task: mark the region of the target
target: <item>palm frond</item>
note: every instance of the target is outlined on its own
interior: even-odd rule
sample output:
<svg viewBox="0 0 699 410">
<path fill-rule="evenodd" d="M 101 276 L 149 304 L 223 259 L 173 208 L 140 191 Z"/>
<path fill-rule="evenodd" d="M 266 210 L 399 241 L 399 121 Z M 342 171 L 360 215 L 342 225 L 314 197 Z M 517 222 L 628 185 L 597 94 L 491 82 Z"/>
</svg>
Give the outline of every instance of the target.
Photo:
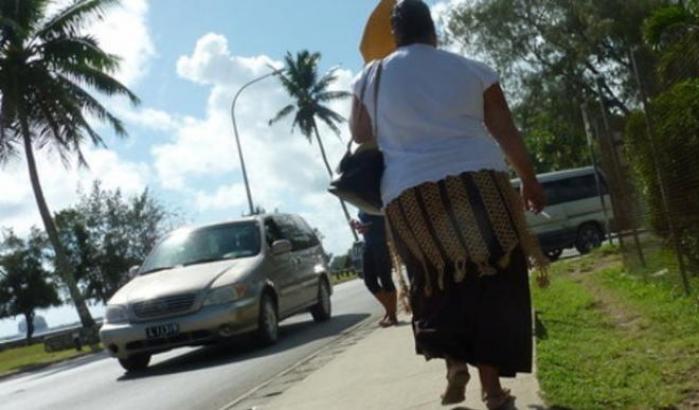
<svg viewBox="0 0 699 410">
<path fill-rule="evenodd" d="M 345 91 L 327 91 L 317 95 L 317 100 L 325 102 L 338 100 L 350 98 L 353 94 L 349 92 Z"/>
<path fill-rule="evenodd" d="M 91 95 L 69 79 L 60 75 L 58 77 L 66 91 L 71 94 L 74 100 L 79 103 L 82 109 L 95 116 L 101 121 L 108 123 L 113 129 L 118 136 L 126 136 L 127 134 L 122 121 L 109 112 L 102 104 Z M 92 137 L 95 144 L 100 144 L 101 138 L 93 138 L 98 134 L 87 132 Z"/>
<path fill-rule="evenodd" d="M 82 36 L 78 37 L 63 37 L 50 40 L 37 46 L 38 52 L 43 56 L 45 61 L 58 70 L 62 70 L 63 66 L 84 65 L 109 73 L 114 73 L 118 68 L 121 60 L 118 56 L 107 53 L 99 47 L 97 40 L 91 36 Z"/>
<path fill-rule="evenodd" d="M 293 104 L 289 104 L 278 112 L 273 118 L 268 121 L 268 125 L 270 125 L 270 126 L 294 112 L 296 108 Z"/>
<path fill-rule="evenodd" d="M 0 3 L 0 16 L 6 19 L 3 25 L 3 36 L 8 35 L 11 41 L 22 40 L 27 39 L 32 32 L 36 31 L 44 16 L 49 0 L 2 0 Z M 12 20 L 13 24 L 8 23 Z"/>
<path fill-rule="evenodd" d="M 300 131 L 305 136 L 311 141 L 314 128 L 316 124 L 315 119 L 315 111 L 310 107 L 303 107 L 297 111 L 296 117 L 296 121 Z"/>
<path fill-rule="evenodd" d="M 283 87 L 291 97 L 297 99 L 302 98 L 304 91 L 297 82 L 294 81 L 287 73 L 281 73 L 277 75 Z"/>
<path fill-rule="evenodd" d="M 342 133 L 337 124 L 345 123 L 346 119 L 344 117 L 334 111 L 331 110 L 326 107 L 318 107 L 317 116 L 338 136 Z"/>
<path fill-rule="evenodd" d="M 124 85 L 120 82 L 108 74 L 100 70 L 84 64 L 63 64 L 61 68 L 61 76 L 72 78 L 87 85 L 104 94 L 110 96 L 126 96 L 134 104 L 140 104 L 139 98 Z"/>
<path fill-rule="evenodd" d="M 41 29 L 37 31 L 36 37 L 44 39 L 50 39 L 60 37 L 75 37 L 89 18 L 102 18 L 104 12 L 107 7 L 118 3 L 118 0 L 76 0 L 70 5 L 61 10 L 46 22 Z"/>
<path fill-rule="evenodd" d="M 337 75 L 335 74 L 338 68 L 336 67 L 331 69 L 321 77 L 321 79 L 316 82 L 311 91 L 314 94 L 325 92 L 330 85 L 337 80 Z"/>
<path fill-rule="evenodd" d="M 18 134 L 13 128 L 7 127 L 0 125 L 0 166 L 14 159 L 18 156 L 19 152 L 17 148 L 17 144 L 19 143 Z"/>
<path fill-rule="evenodd" d="M 322 122 L 326 124 L 331 130 L 335 135 L 339 137 L 341 135 L 341 131 L 337 124 L 331 120 L 323 116 L 319 116 Z"/>
<path fill-rule="evenodd" d="M 35 143 L 40 149 L 47 146 L 58 154 L 66 167 L 71 163 L 72 157 L 75 157 L 79 166 L 84 167 L 89 167 L 82 151 L 82 146 L 86 138 L 90 139 L 95 146 L 105 146 L 101 137 L 92 127 L 86 119 L 79 105 L 70 104 L 63 107 L 63 110 L 59 112 L 55 111 L 50 115 L 55 116 L 54 124 L 60 124 L 57 128 L 48 123 L 47 116 L 42 117 L 41 120 L 35 120 L 35 124 L 39 129 L 36 138 Z M 72 122 L 65 121 L 69 118 Z"/>
</svg>

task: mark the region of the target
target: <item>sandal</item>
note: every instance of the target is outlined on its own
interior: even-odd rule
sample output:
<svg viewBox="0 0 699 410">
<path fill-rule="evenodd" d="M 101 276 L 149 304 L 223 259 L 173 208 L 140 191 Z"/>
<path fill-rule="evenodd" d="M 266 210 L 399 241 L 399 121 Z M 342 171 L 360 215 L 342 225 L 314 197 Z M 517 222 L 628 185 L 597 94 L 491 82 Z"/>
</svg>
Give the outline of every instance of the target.
<svg viewBox="0 0 699 410">
<path fill-rule="evenodd" d="M 465 394 L 466 386 L 470 378 L 467 368 L 464 365 L 463 368 L 459 369 L 448 368 L 447 377 L 448 384 L 446 390 L 441 396 L 441 405 L 450 405 L 459 403 L 465 401 Z"/>
<path fill-rule="evenodd" d="M 510 389 L 502 389 L 501 393 L 493 396 L 489 396 L 483 393 L 483 402 L 485 403 L 488 410 L 503 410 L 510 407 L 508 406 L 515 400 L 515 396 L 512 395 Z"/>
<path fill-rule="evenodd" d="M 385 328 L 398 325 L 398 321 L 396 317 L 385 316 L 379 323 L 379 326 Z"/>
</svg>

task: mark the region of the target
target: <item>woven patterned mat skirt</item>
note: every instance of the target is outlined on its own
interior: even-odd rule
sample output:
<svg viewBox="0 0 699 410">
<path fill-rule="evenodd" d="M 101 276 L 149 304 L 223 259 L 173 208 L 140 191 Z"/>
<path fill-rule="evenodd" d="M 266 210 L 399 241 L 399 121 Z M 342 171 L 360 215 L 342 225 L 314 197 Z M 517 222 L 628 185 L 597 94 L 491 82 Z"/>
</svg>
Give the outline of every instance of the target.
<svg viewBox="0 0 699 410">
<path fill-rule="evenodd" d="M 521 245 L 508 250 L 500 246 L 487 215 L 486 203 L 471 172 L 458 176 L 459 188 L 463 185 L 473 216 L 477 221 L 479 236 L 489 249 L 489 274 L 484 274 L 483 263 L 477 264 L 472 258 L 455 261 L 445 249 L 455 243 L 468 248 L 464 235 L 456 233 L 467 231 L 457 213 L 445 181 L 417 186 L 388 205 L 387 211 L 393 244 L 407 270 L 410 281 L 410 302 L 413 313 L 412 323 L 417 352 L 429 359 L 450 357 L 462 360 L 472 365 L 485 364 L 498 368 L 502 377 L 513 377 L 518 373 L 532 372 L 532 320 L 527 258 Z M 426 263 L 428 252 L 426 241 L 432 241 L 435 252 L 439 250 L 440 270 L 432 263 Z M 448 229 L 456 238 L 445 237 L 444 232 L 436 233 L 437 226 L 446 226 L 444 221 L 436 222 L 446 218 L 454 229 Z M 436 206 L 429 205 L 429 191 L 439 192 L 440 204 Z M 422 219 L 427 227 L 422 235 L 414 233 L 420 229 L 415 223 Z M 396 227 L 396 219 L 402 217 L 404 226 L 402 235 Z"/>
</svg>

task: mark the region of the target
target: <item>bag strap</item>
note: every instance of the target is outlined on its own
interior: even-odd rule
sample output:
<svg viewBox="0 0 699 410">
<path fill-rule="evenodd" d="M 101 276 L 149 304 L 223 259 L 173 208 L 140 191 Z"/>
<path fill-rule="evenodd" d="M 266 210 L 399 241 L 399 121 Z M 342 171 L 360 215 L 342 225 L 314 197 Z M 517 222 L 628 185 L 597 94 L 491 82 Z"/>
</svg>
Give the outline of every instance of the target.
<svg viewBox="0 0 699 410">
<path fill-rule="evenodd" d="M 373 124 L 374 128 L 373 133 L 375 139 L 378 139 L 378 100 L 381 80 L 383 69 L 383 60 L 378 60 L 378 66 L 376 69 L 374 89 L 374 113 Z"/>
<path fill-rule="evenodd" d="M 383 69 L 383 59 L 377 61 L 373 64 L 377 67 L 374 69 L 375 74 L 374 93 L 374 118 L 372 122 L 374 138 L 378 138 L 378 100 L 380 85 Z M 368 83 L 368 78 L 363 82 L 362 87 L 360 93 L 360 102 L 364 104 L 366 90 Z M 347 149 L 347 153 L 351 152 L 351 147 L 353 140 L 351 137 L 348 142 Z"/>
</svg>

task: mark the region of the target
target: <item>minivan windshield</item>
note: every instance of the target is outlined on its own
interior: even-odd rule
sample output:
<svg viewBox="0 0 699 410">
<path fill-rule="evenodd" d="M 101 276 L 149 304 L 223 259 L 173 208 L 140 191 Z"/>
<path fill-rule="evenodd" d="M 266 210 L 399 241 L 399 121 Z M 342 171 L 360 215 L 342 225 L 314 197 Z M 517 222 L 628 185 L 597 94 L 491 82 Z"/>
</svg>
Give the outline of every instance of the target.
<svg viewBox="0 0 699 410">
<path fill-rule="evenodd" d="M 257 255 L 261 251 L 260 231 L 257 221 L 226 224 L 191 230 L 180 230 L 171 233 L 150 253 L 140 270 L 140 275 L 175 267 L 253 256 Z"/>
</svg>

